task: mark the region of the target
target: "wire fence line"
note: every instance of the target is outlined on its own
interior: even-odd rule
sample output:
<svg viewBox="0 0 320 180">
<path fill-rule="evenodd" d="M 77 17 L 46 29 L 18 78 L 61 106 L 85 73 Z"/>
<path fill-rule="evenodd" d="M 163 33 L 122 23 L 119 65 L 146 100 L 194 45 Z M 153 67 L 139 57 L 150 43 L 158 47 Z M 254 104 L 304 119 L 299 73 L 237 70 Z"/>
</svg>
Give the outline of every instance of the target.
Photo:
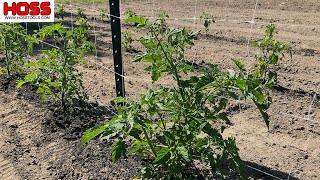
<svg viewBox="0 0 320 180">
<path fill-rule="evenodd" d="M 245 166 L 251 169 L 264 174 L 270 177 L 280 180 L 284 180 L 284 179 L 269 173 L 260 169 L 254 167 L 246 164 Z"/>
<path fill-rule="evenodd" d="M 250 28 L 247 44 L 247 55 L 249 58 L 250 54 L 249 49 L 252 33 L 252 31 L 254 23 L 251 22 L 255 22 L 254 21 L 257 9 L 258 3 L 260 1 L 256 0 L 255 6 L 253 12 L 252 17 L 250 23 Z"/>
<path fill-rule="evenodd" d="M 224 18 L 220 19 L 216 18 L 209 18 L 206 20 L 213 20 L 216 22 L 222 22 L 239 23 L 237 24 L 242 23 L 264 25 L 270 24 L 270 21 L 261 21 L 256 20 L 255 18 L 250 20 L 238 19 L 228 19 Z M 303 24 L 289 23 L 273 22 L 271 21 L 274 24 L 278 26 L 295 27 L 315 28 L 319 28 L 320 26 L 320 25 L 311 25 Z M 189 20 L 193 22 L 196 20 L 203 20 L 203 18 L 197 17 L 171 17 L 167 18 L 166 16 L 165 20 L 182 21 Z M 99 13 L 101 12 L 94 9 L 82 7 L 83 6 L 72 5 L 72 7 L 75 7 L 83 9 L 89 11 Z M 112 17 L 124 20 L 126 19 L 126 16 L 116 16 L 109 14 L 111 13 L 105 13 L 110 17 Z M 137 14 L 137 16 L 142 16 L 146 18 L 147 19 L 156 19 L 159 17 L 155 16 L 148 16 Z M 68 4 L 64 3 L 55 3 L 61 5 L 68 6 Z"/>
</svg>

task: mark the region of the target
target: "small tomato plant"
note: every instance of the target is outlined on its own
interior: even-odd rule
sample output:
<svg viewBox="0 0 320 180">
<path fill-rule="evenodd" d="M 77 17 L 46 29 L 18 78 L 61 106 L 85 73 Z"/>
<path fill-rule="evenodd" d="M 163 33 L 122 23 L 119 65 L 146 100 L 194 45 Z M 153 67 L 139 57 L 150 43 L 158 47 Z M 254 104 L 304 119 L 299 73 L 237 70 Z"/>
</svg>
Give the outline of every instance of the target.
<svg viewBox="0 0 320 180">
<path fill-rule="evenodd" d="M 19 81 L 17 87 L 19 88 L 26 83 L 31 83 L 38 86 L 37 93 L 41 95 L 43 101 L 47 101 L 47 96 L 53 97 L 55 101 L 60 103 L 61 107 L 65 110 L 69 110 L 71 108 L 77 107 L 83 104 L 88 97 L 83 85 L 82 76 L 75 67 L 80 63 L 85 63 L 84 54 L 92 51 L 93 45 L 87 41 L 88 34 L 86 32 L 86 26 L 81 25 L 72 29 L 67 30 L 60 22 L 49 26 L 45 26 L 37 32 L 38 36 L 45 40 L 51 41 L 55 41 L 59 48 L 53 48 L 43 49 L 44 57 L 35 62 L 28 63 L 26 67 L 33 67 L 33 71 L 25 76 L 24 80 Z"/>
<path fill-rule="evenodd" d="M 25 71 L 24 70 L 23 68 L 26 61 L 27 55 L 27 50 L 30 54 L 32 52 L 34 43 L 38 43 L 37 39 L 31 35 L 27 35 L 26 30 L 20 24 L 16 23 L 3 23 L 5 24 L 0 24 L 0 38 L 2 39 L 0 42 L 0 51 L 4 52 L 4 58 L 1 58 L 1 61 L 4 61 L 5 67 L 0 67 L 0 74 L 6 73 L 7 77 L 11 77 L 13 75 L 17 74 L 21 74 Z"/>
<path fill-rule="evenodd" d="M 80 8 L 77 9 L 77 14 L 78 18 L 86 18 L 86 15 L 84 13 L 84 9 Z"/>
<path fill-rule="evenodd" d="M 55 17 L 58 19 L 62 19 L 63 20 L 66 15 L 66 11 L 64 9 L 64 5 L 59 5 L 58 3 L 58 9 L 56 13 L 55 12 Z"/>
<path fill-rule="evenodd" d="M 124 39 L 122 43 L 122 46 L 128 51 L 132 49 L 132 43 L 133 41 L 132 36 L 132 32 L 130 31 L 124 31 L 123 30 L 122 35 Z"/>
<path fill-rule="evenodd" d="M 104 22 L 108 20 L 109 19 L 109 15 L 108 10 L 107 8 L 100 8 L 99 11 L 100 20 Z"/>
<path fill-rule="evenodd" d="M 136 16 L 138 15 L 131 9 L 127 9 L 129 10 L 125 11 L 126 21 L 127 23 L 131 23 L 133 22 L 132 19 L 136 19 L 140 16 Z M 135 26 L 139 25 L 139 22 L 134 22 L 134 26 Z M 142 20 L 143 20 L 142 16 L 141 19 Z"/>
<path fill-rule="evenodd" d="M 185 57 L 186 47 L 193 46 L 199 32 L 193 32 L 183 28 L 179 29 L 166 27 L 163 17 L 151 23 L 141 17 L 129 19 L 134 23 L 138 23 L 140 28 L 146 29 L 148 33 L 139 40 L 146 50 L 133 60 L 138 62 L 142 61 L 151 64 L 146 68 L 154 82 L 158 81 L 164 73 L 170 75 L 177 84 L 173 87 L 160 87 L 156 89 L 149 89 L 146 94 L 141 96 L 139 102 L 133 99 L 117 98 L 115 102 L 126 104 L 117 108 L 118 114 L 104 125 L 89 129 L 83 134 L 82 144 L 99 135 L 106 140 L 115 139 L 112 151 L 112 160 L 115 162 L 125 155 L 133 154 L 148 160 L 142 172 L 142 178 L 151 179 L 193 179 L 201 177 L 196 169 L 195 162 L 201 162 L 214 177 L 224 176 L 230 170 L 238 173 L 245 179 L 242 169 L 244 164 L 240 159 L 234 136 L 225 138 L 221 135 L 230 121 L 227 115 L 228 99 L 252 100 L 260 111 L 268 128 L 269 126 L 269 118 L 267 111 L 271 103 L 271 98 L 268 94 L 268 90 L 275 81 L 274 74 L 269 65 L 277 63 L 283 58 L 282 54 L 289 47 L 284 43 L 274 40 L 272 34 L 273 25 L 267 26 L 267 34 L 264 39 L 255 43 L 266 56 L 256 56 L 258 65 L 248 69 L 238 60 L 232 59 L 239 70 L 230 70 L 223 72 L 215 65 L 210 64 L 201 70 L 201 75 L 187 78 L 182 74 L 189 74 L 194 71 L 193 67 L 186 62 Z M 274 62 L 272 58 L 278 58 Z"/>
<path fill-rule="evenodd" d="M 205 28 L 206 35 L 208 34 L 209 28 L 212 23 L 215 23 L 215 17 L 211 15 L 207 14 L 209 13 L 203 12 L 201 16 L 200 17 L 200 18 L 203 22 L 203 24 Z"/>
<path fill-rule="evenodd" d="M 135 12 L 131 9 L 128 9 L 125 11 L 125 15 L 127 19 L 134 17 L 136 17 L 137 16 Z"/>
<path fill-rule="evenodd" d="M 254 72 L 256 76 L 259 76 L 264 83 L 270 87 L 271 85 L 277 81 L 277 76 L 276 69 L 280 61 L 284 58 L 285 54 L 283 53 L 288 52 L 289 52 L 292 57 L 291 50 L 287 44 L 283 42 L 274 39 L 274 34 L 276 34 L 277 33 L 276 28 L 274 24 L 269 24 L 265 33 L 265 36 L 263 40 L 251 43 L 253 47 L 257 47 L 262 50 L 256 54 L 255 57 L 258 63 L 259 68 Z"/>
</svg>

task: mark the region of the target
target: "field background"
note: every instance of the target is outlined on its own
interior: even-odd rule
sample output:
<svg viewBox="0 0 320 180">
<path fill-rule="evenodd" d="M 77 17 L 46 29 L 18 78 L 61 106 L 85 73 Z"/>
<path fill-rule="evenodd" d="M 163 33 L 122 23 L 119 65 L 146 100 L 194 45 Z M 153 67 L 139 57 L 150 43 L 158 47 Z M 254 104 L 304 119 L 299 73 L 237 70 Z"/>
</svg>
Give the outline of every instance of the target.
<svg viewBox="0 0 320 180">
<path fill-rule="evenodd" d="M 121 11 L 123 13 L 130 8 L 140 15 L 151 17 L 157 16 L 160 12 L 167 12 L 171 18 L 167 21 L 170 26 L 183 27 L 204 31 L 202 22 L 188 18 L 199 17 L 204 11 L 216 17 L 216 23 L 212 24 L 207 36 L 201 34 L 195 46 L 187 51 L 187 59 L 196 66 L 204 66 L 208 63 L 218 64 L 222 69 L 236 69 L 229 58 L 238 58 L 248 66 L 254 63 L 254 55 L 257 49 L 248 46 L 248 40 L 251 42 L 262 38 L 267 23 L 271 20 L 275 23 L 279 32 L 276 38 L 289 44 L 292 48 L 292 58 L 288 57 L 281 63 L 278 86 L 272 91 L 273 103 L 269 112 L 271 119 L 270 130 L 267 129 L 258 113 L 250 102 L 231 102 L 230 113 L 233 124 L 226 131 L 226 135 L 233 133 L 236 137 L 241 156 L 247 165 L 246 170 L 251 179 L 293 179 L 316 180 L 320 179 L 320 75 L 320 2 L 316 0 L 278 0 L 258 1 L 257 5 L 255 0 L 155 0 L 133 1 L 127 0 L 122 2 Z M 76 9 L 82 7 L 93 28 L 90 33 L 92 41 L 96 43 L 97 58 L 88 55 L 89 64 L 78 67 L 84 74 L 85 85 L 89 92 L 92 108 L 77 115 L 66 116 L 50 103 L 42 104 L 31 86 L 15 91 L 14 84 L 2 78 L 0 82 L 0 179 L 128 179 L 136 176 L 142 163 L 134 157 L 128 157 L 115 164 L 111 163 L 110 144 L 95 139 L 87 145 L 79 145 L 81 135 L 86 129 L 104 121 L 112 116 L 112 100 L 115 96 L 110 23 L 98 21 L 98 8 L 109 8 L 108 2 L 101 1 L 58 1 L 66 5 L 65 9 L 69 13 L 62 23 L 69 27 L 76 17 Z M 144 70 L 145 64 L 132 62 L 133 57 L 142 49 L 138 42 L 133 42 L 133 51 L 123 51 L 126 92 L 129 97 L 137 98 L 149 88 L 161 85 L 169 86 L 173 85 L 170 77 L 164 77 L 158 84 L 152 84 L 149 76 Z M 135 41 L 144 33 L 123 22 L 122 29 L 132 31 Z M 258 23 L 247 23 L 253 19 Z"/>
</svg>

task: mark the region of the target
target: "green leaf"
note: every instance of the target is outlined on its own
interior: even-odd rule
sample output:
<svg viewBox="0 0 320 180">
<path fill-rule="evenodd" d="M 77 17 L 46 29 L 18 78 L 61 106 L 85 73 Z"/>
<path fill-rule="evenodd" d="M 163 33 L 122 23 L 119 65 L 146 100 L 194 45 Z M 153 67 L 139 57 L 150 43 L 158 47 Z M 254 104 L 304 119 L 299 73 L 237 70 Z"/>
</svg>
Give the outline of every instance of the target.
<svg viewBox="0 0 320 180">
<path fill-rule="evenodd" d="M 150 100 L 153 96 L 154 92 L 150 89 L 149 89 L 144 97 L 144 100 L 148 102 L 149 100 L 150 102 Z"/>
<path fill-rule="evenodd" d="M 146 55 L 148 55 L 148 53 L 142 53 L 144 54 L 140 54 L 136 56 L 133 60 L 133 62 L 139 62 L 143 60 Z"/>
<path fill-rule="evenodd" d="M 144 47 L 148 49 L 154 49 L 159 45 L 154 41 L 152 40 L 154 39 L 141 39 L 139 40 Z"/>
<path fill-rule="evenodd" d="M 129 133 L 129 135 L 135 138 L 136 139 L 140 139 L 140 136 L 142 132 L 141 130 L 137 129 L 133 128 L 135 129 L 132 129 Z"/>
<path fill-rule="evenodd" d="M 157 156 L 153 162 L 154 163 L 162 163 L 166 161 L 170 158 L 169 154 L 170 150 L 168 147 L 164 147 L 158 152 Z"/>
<path fill-rule="evenodd" d="M 198 148 L 202 147 L 208 144 L 208 142 L 206 138 L 202 138 L 198 140 L 195 145 L 196 145 L 197 149 Z"/>
<path fill-rule="evenodd" d="M 255 101 L 254 102 L 257 107 L 258 107 L 259 111 L 261 114 L 265 123 L 266 123 L 266 125 L 268 128 L 269 130 L 269 123 L 270 123 L 269 119 L 269 115 L 267 114 L 266 110 L 263 105 L 260 104 Z"/>
<path fill-rule="evenodd" d="M 247 88 L 246 81 L 242 79 L 237 79 L 236 82 L 236 86 L 237 84 L 238 88 L 244 91 L 248 89 Z"/>
<path fill-rule="evenodd" d="M 26 82 L 22 80 L 19 80 L 17 85 L 16 88 L 21 88 L 23 84 L 27 83 Z"/>
<path fill-rule="evenodd" d="M 107 127 L 103 133 L 103 137 L 101 137 L 101 140 L 108 140 L 113 137 L 117 135 L 117 132 L 111 129 L 108 128 Z"/>
<path fill-rule="evenodd" d="M 41 96 L 43 102 L 46 102 L 47 98 L 47 96 L 44 92 Z"/>
<path fill-rule="evenodd" d="M 244 64 L 242 64 L 239 60 L 233 59 L 232 60 L 240 70 L 244 70 L 245 67 Z"/>
<path fill-rule="evenodd" d="M 258 103 L 263 103 L 265 99 L 264 95 L 262 93 L 255 90 L 252 91 L 253 94 L 256 98 Z"/>
<path fill-rule="evenodd" d="M 148 143 L 143 141 L 137 140 L 133 143 L 133 146 L 131 147 L 129 152 L 127 153 L 132 154 L 140 150 L 142 146 L 148 145 L 146 144 Z"/>
<path fill-rule="evenodd" d="M 83 136 L 82 137 L 81 143 L 84 144 L 86 143 L 97 136 L 104 132 L 106 128 L 105 126 L 100 126 L 97 128 L 91 128 L 84 132 Z"/>
<path fill-rule="evenodd" d="M 228 124 L 231 124 L 231 122 L 228 117 L 226 113 L 221 113 L 217 115 L 219 116 L 218 117 L 223 120 Z"/>
<path fill-rule="evenodd" d="M 220 170 L 220 166 L 219 168 L 220 164 L 217 162 L 217 158 L 215 154 L 211 152 L 210 152 L 206 154 L 205 155 L 209 161 L 211 170 L 214 174 L 215 172 Z M 223 179 L 225 179 L 224 177 Z"/>
<path fill-rule="evenodd" d="M 203 129 L 206 134 L 208 134 L 208 135 L 216 140 L 217 139 L 221 139 L 222 137 L 222 136 L 218 131 L 217 129 L 213 128 L 212 128 L 210 124 L 206 124 L 206 125 Z"/>
<path fill-rule="evenodd" d="M 117 99 L 116 97 L 114 101 L 117 103 L 126 103 L 127 101 L 127 99 L 122 97 L 117 97 Z"/>
<path fill-rule="evenodd" d="M 137 24 L 138 27 L 144 27 L 146 25 L 146 21 L 147 21 L 144 17 L 138 16 L 132 16 L 134 17 L 129 17 L 127 18 L 127 22 L 131 22 L 132 23 Z"/>
<path fill-rule="evenodd" d="M 126 146 L 125 142 L 121 139 L 118 139 L 116 143 L 113 145 L 112 152 L 112 160 L 113 162 L 117 162 L 120 158 L 120 157 L 126 153 Z"/>
<path fill-rule="evenodd" d="M 19 81 L 16 87 L 19 88 L 24 84 L 28 82 L 32 82 L 35 81 L 40 73 L 40 72 L 35 70 L 30 73 L 31 74 L 26 75 L 23 81 L 21 80 Z"/>
<path fill-rule="evenodd" d="M 189 161 L 190 160 L 188 150 L 183 146 L 179 146 L 177 149 L 180 155 L 187 161 Z"/>
<path fill-rule="evenodd" d="M 236 72 L 230 69 L 228 69 L 228 72 L 229 78 L 234 78 L 236 74 L 234 73 Z"/>
</svg>

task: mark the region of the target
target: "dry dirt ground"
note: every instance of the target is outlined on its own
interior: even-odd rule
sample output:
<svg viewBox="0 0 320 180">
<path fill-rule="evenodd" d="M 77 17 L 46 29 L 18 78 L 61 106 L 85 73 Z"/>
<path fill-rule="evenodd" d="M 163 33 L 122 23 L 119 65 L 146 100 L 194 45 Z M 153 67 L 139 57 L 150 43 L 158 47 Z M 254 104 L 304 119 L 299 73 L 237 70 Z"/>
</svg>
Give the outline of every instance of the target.
<svg viewBox="0 0 320 180">
<path fill-rule="evenodd" d="M 266 23 L 273 19 L 280 33 L 275 37 L 286 42 L 292 47 L 292 59 L 288 58 L 281 64 L 278 86 L 272 92 L 274 102 L 269 112 L 271 119 L 271 125 L 268 131 L 259 114 L 249 102 L 240 103 L 239 108 L 235 108 L 231 118 L 234 125 L 229 127 L 226 135 L 233 133 L 236 137 L 241 156 L 247 166 L 246 170 L 251 179 L 293 179 L 316 180 L 320 179 L 320 51 L 320 2 L 316 0 L 277 0 L 259 1 L 255 10 L 256 0 L 250 0 L 161 0 L 138 1 L 128 1 L 122 3 L 122 12 L 129 8 L 133 9 L 137 14 L 147 16 L 155 16 L 161 12 L 165 11 L 173 18 L 186 18 L 167 21 L 172 26 L 181 27 L 185 26 L 197 30 L 204 30 L 200 20 L 186 19 L 199 16 L 205 11 L 216 17 L 216 22 L 211 27 L 207 36 L 201 35 L 195 46 L 186 52 L 189 61 L 197 65 L 204 65 L 210 62 L 218 65 L 224 69 L 235 69 L 230 57 L 241 59 L 247 66 L 252 65 L 256 49 L 247 46 L 248 40 L 252 41 L 257 40 L 263 36 Z M 95 140 L 86 145 L 79 145 L 79 139 L 83 131 L 97 123 L 105 121 L 112 115 L 110 101 L 115 97 L 110 25 L 106 22 L 94 21 L 90 17 L 97 17 L 98 13 L 92 7 L 108 7 L 108 3 L 85 4 L 81 3 L 72 3 L 74 11 L 78 7 L 84 8 L 97 35 L 98 59 L 87 57 L 91 61 L 86 65 L 78 68 L 84 73 L 84 80 L 90 96 L 92 108 L 79 114 L 66 116 L 50 103 L 41 103 L 31 87 L 26 87 L 20 90 L 15 90 L 13 82 L 2 78 L 0 86 L 0 179 L 129 179 L 139 174 L 139 168 L 143 163 L 134 157 L 128 157 L 116 164 L 110 162 L 110 144 Z M 157 84 L 151 84 L 149 75 L 144 72 L 145 64 L 131 62 L 136 53 L 132 52 L 124 52 L 125 79 L 127 96 L 136 98 L 150 87 L 155 87 L 160 84 L 171 85 L 172 81 L 166 77 Z M 122 28 L 133 31 L 134 39 L 138 39 L 141 34 L 129 25 L 124 24 Z M 63 23 L 69 25 L 72 20 L 70 14 Z M 250 21 L 253 17 L 258 23 L 252 25 L 244 21 Z M 142 50 L 136 41 L 133 45 L 135 50 Z M 69 6 L 65 9 L 70 12 Z"/>
</svg>

